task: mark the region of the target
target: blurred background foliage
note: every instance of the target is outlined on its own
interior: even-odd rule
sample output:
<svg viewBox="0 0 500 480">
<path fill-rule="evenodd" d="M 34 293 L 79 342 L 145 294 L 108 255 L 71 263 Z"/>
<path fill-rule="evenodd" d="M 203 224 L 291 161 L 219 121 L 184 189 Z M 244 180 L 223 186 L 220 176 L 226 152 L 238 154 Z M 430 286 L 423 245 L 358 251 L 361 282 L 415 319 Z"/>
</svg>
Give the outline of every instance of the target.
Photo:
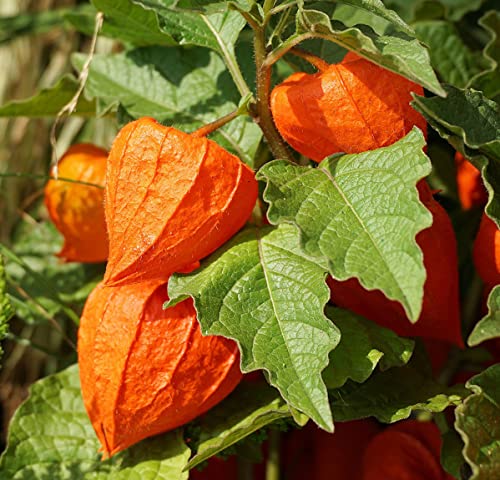
<svg viewBox="0 0 500 480">
<path fill-rule="evenodd" d="M 43 189 L 50 167 L 52 151 L 49 139 L 53 118 L 0 117 L 0 233 L 1 253 L 5 257 L 8 291 L 17 315 L 10 321 L 10 331 L 3 345 L 4 353 L 0 375 L 0 412 L 2 428 L 0 439 L 0 451 L 4 446 L 7 425 L 12 414 L 28 393 L 28 386 L 39 378 L 56 371 L 74 362 L 76 358 L 75 341 L 79 313 L 86 297 L 103 272 L 103 265 L 63 264 L 54 254 L 61 248 L 62 238 L 49 221 L 43 203 Z M 40 90 L 51 86 L 64 74 L 72 71 L 70 56 L 75 51 L 88 51 L 89 37 L 76 32 L 63 16 L 69 11 L 78 11 L 89 3 L 70 0 L 1 0 L 0 5 L 0 106 L 12 100 L 28 98 Z M 57 137 L 57 151 L 60 155 L 71 144 L 77 141 L 88 141 L 108 148 L 117 128 L 111 119 L 87 120 L 81 117 L 72 117 L 62 122 Z M 103 38 L 98 41 L 97 50 L 104 53 L 113 47 L 113 41 Z"/>
</svg>

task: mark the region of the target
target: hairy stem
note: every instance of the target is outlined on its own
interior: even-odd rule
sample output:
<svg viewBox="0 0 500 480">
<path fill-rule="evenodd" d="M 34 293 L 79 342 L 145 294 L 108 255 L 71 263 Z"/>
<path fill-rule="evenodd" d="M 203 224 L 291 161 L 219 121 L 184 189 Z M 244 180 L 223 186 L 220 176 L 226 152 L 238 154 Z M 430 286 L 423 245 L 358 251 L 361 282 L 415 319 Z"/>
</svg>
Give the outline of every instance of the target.
<svg viewBox="0 0 500 480">
<path fill-rule="evenodd" d="M 254 46 L 257 75 L 256 81 L 257 99 L 256 107 L 253 115 L 256 122 L 261 128 L 270 148 L 275 158 L 283 158 L 294 162 L 294 159 L 276 128 L 273 121 L 270 108 L 271 67 L 264 64 L 267 52 L 266 53 L 264 28 L 258 28 L 254 30 Z"/>
<path fill-rule="evenodd" d="M 242 114 L 241 110 L 235 110 L 224 116 L 214 121 L 203 126 L 191 133 L 192 136 L 197 137 L 204 137 L 215 131 Z"/>
</svg>

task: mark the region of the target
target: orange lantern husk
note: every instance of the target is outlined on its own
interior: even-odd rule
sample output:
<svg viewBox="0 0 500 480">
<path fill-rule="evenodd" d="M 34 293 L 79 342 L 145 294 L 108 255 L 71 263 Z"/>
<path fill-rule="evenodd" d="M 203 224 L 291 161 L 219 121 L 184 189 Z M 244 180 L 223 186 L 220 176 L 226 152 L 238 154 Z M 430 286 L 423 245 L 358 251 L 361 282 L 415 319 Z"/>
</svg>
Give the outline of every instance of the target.
<svg viewBox="0 0 500 480">
<path fill-rule="evenodd" d="M 64 238 L 64 244 L 58 256 L 67 261 L 84 262 L 101 262 L 106 260 L 108 256 L 108 241 L 104 213 L 104 190 L 93 186 L 58 180 L 50 179 L 45 188 L 45 204 L 51 219 Z M 63 179 L 67 178 L 73 180 L 95 184 L 104 187 L 106 172 L 107 151 L 90 144 L 75 144 L 69 148 L 59 162 L 58 169 L 58 176 Z"/>
<path fill-rule="evenodd" d="M 448 475 L 441 466 L 440 457 L 442 442 L 440 431 L 434 423 L 428 422 L 420 422 L 413 420 L 408 420 L 391 425 L 384 431 L 375 436 L 368 445 L 362 457 L 363 480 L 453 480 L 452 476 Z"/>
<path fill-rule="evenodd" d="M 484 212 L 480 224 L 479 230 L 474 241 L 473 252 L 473 260 L 478 273 L 486 285 L 487 290 L 500 283 L 500 231 L 493 220 L 492 221 Z"/>
<path fill-rule="evenodd" d="M 193 419 L 217 404 L 233 390 L 242 378 L 239 366 L 239 352 L 235 341 L 215 336 L 202 336 L 191 298 L 164 311 L 161 307 L 168 298 L 166 284 L 162 282 L 148 282 L 117 287 L 97 286 L 88 299 L 82 315 L 78 338 L 78 352 L 83 400 L 89 416 L 101 444 L 106 458 L 150 436 L 173 429 Z"/>
<path fill-rule="evenodd" d="M 110 253 L 105 279 L 107 286 L 166 278 L 172 273 L 184 270 L 190 265 L 213 252 L 230 238 L 245 224 L 252 212 L 258 193 L 257 181 L 252 170 L 238 159 L 211 140 L 182 132 L 172 127 L 164 127 L 151 118 L 143 118 L 126 125 L 118 134 L 109 155 L 106 190 L 106 213 L 110 242 Z"/>
<path fill-rule="evenodd" d="M 485 205 L 488 199 L 488 195 L 483 183 L 480 171 L 462 155 L 458 152 L 455 153 L 455 161 L 457 172 L 457 189 L 460 202 L 464 210 L 469 210 L 475 207 L 481 207 Z"/>
<path fill-rule="evenodd" d="M 331 65 L 315 74 L 295 73 L 274 88 L 271 94 L 271 108 L 274 121 L 281 135 L 298 152 L 318 162 L 329 155 L 340 152 L 357 153 L 390 145 L 403 137 L 416 125 L 426 134 L 426 120 L 410 106 L 412 92 L 423 96 L 422 87 L 398 75 L 351 53 L 341 63 Z"/>
</svg>

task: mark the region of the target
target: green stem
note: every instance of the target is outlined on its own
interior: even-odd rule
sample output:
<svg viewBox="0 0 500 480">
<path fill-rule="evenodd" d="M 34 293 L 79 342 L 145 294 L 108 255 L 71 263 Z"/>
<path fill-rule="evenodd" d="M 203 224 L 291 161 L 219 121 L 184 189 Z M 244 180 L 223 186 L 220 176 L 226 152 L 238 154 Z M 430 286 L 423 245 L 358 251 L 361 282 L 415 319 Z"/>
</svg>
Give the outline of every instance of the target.
<svg viewBox="0 0 500 480">
<path fill-rule="evenodd" d="M 266 464 L 266 480 L 279 480 L 280 476 L 280 431 L 270 429 L 269 432 L 269 438 L 268 436 L 269 445 L 268 458 Z"/>
<path fill-rule="evenodd" d="M 269 15 L 274 6 L 275 2 L 274 0 L 265 0 L 263 6 L 263 10 L 266 24 L 269 17 Z"/>
<path fill-rule="evenodd" d="M 321 38 L 320 36 L 309 33 L 298 35 L 289 39 L 279 47 L 274 50 L 268 54 L 263 64 L 264 67 L 271 67 L 275 63 L 290 50 L 303 41 L 308 39 L 317 37 Z"/>
<path fill-rule="evenodd" d="M 256 82 L 257 100 L 254 116 L 256 123 L 260 126 L 267 141 L 270 149 L 275 158 L 280 158 L 287 159 L 293 162 L 294 158 L 289 151 L 284 141 L 274 125 L 270 108 L 271 67 L 264 64 L 266 57 L 265 37 L 264 28 L 258 28 L 254 30 L 254 45 L 255 59 L 257 74 Z"/>
</svg>

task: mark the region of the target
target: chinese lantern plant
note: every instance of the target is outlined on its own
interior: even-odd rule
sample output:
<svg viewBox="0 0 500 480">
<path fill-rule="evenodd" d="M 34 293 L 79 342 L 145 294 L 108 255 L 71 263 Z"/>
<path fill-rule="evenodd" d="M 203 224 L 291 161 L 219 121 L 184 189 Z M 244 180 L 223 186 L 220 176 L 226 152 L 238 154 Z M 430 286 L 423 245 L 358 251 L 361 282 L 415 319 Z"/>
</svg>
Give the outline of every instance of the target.
<svg viewBox="0 0 500 480">
<path fill-rule="evenodd" d="M 74 98 L 75 114 L 116 116 L 121 130 L 99 159 L 107 178 L 89 178 L 98 162 L 80 159 L 82 167 L 65 171 L 72 149 L 59 162 L 59 178 L 48 183 L 46 205 L 55 224 L 65 236 L 64 260 L 85 262 L 107 260 L 106 271 L 81 312 L 78 335 L 78 369 L 73 367 L 41 381 L 13 420 L 8 445 L 0 463 L 0 476 L 38 478 L 50 472 L 51 478 L 106 476 L 187 480 L 190 470 L 209 459 L 207 475 L 250 475 L 251 468 L 242 458 L 223 465 L 210 458 L 234 446 L 236 453 L 251 443 L 252 434 L 274 422 L 303 425 L 309 420 L 308 431 L 322 429 L 310 446 L 309 459 L 322 465 L 335 458 L 344 471 L 379 479 L 407 475 L 447 479 L 439 462 L 440 434 L 433 424 L 396 423 L 423 409 L 433 416 L 454 405 L 493 429 L 495 370 L 478 380 L 482 389 L 447 386 L 468 355 L 463 343 L 480 316 L 477 282 L 459 277 L 456 247 L 462 216 L 485 208 L 496 229 L 497 219 L 498 107 L 486 96 L 494 94 L 494 69 L 470 72 L 470 90 L 440 85 L 439 79 L 464 78 L 467 63 L 439 64 L 444 51 L 429 51 L 415 36 L 414 29 L 380 2 L 177 2 L 95 2 L 97 30 L 123 43 L 104 53 L 74 54 L 72 62 L 80 71 L 84 97 Z M 455 210 L 425 183 L 433 164 L 426 154 L 430 127 L 482 169 L 474 172 L 457 158 L 462 207 Z M 295 458 L 279 460 L 280 436 L 284 446 L 292 435 L 278 432 L 275 425 L 265 445 L 266 480 L 278 480 L 280 463 L 284 472 L 305 476 L 303 466 L 286 469 Z M 494 250 L 482 224 L 473 250 L 478 274 L 496 291 L 490 272 Z M 78 94 L 78 82 L 68 79 L 44 95 L 43 115 L 57 114 L 69 89 Z M 490 13 L 481 20 L 487 27 L 477 42 L 491 36 L 479 68 L 492 67 L 495 15 Z M 472 450 L 488 447 L 464 420 L 460 434 Z M 460 453 L 448 465 L 488 468 L 483 459 Z M 359 448 L 342 454 L 343 438 L 356 438 L 356 425 L 366 426 Z M 496 301 L 490 296 L 488 339 L 500 335 L 493 327 Z M 435 28 L 462 16 L 451 5 L 445 19 L 428 23 Z M 315 66 L 314 74 L 290 70 L 305 59 Z M 240 382 L 246 373 L 263 371 L 262 382 Z M 15 104 L 16 111 L 29 115 L 35 101 Z M 418 338 L 422 336 L 434 359 L 434 373 Z M 441 432 L 454 428 L 448 417 L 438 417 Z M 106 243 L 96 241 L 100 231 L 106 232 Z M 479 196 L 482 181 L 490 198 Z M 1 299 L 8 299 L 0 282 Z"/>
</svg>

